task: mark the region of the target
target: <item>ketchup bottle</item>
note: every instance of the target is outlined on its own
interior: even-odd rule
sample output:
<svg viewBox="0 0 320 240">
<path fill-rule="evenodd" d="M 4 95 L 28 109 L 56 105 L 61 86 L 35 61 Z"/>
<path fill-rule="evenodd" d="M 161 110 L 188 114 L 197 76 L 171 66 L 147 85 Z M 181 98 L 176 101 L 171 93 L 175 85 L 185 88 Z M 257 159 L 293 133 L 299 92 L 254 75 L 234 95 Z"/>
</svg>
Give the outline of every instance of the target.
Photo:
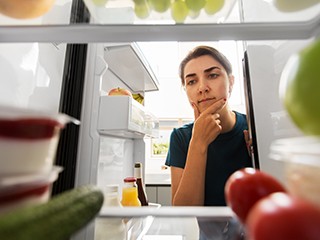
<svg viewBox="0 0 320 240">
<path fill-rule="evenodd" d="M 136 162 L 134 166 L 134 177 L 138 180 L 136 181 L 138 192 L 138 197 L 141 203 L 141 206 L 148 206 L 148 202 L 142 177 L 142 163 L 138 162 Z"/>
</svg>

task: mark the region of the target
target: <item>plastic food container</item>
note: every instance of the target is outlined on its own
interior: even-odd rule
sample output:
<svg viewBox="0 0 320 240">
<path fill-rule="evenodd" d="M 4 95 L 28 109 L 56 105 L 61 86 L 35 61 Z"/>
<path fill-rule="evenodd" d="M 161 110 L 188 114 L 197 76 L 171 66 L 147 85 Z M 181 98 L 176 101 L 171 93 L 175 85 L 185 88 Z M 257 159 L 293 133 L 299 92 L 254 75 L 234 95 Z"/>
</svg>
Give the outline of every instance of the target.
<svg viewBox="0 0 320 240">
<path fill-rule="evenodd" d="M 311 137 L 301 137 L 282 139 L 277 140 L 272 143 L 270 157 L 275 160 L 284 162 L 284 175 L 288 190 L 291 194 L 308 200 L 316 204 L 320 207 L 320 190 L 319 186 L 320 178 L 320 137 Z"/>
<path fill-rule="evenodd" d="M 62 167 L 54 166 L 49 172 L 45 172 L 37 174 L 14 175 L 10 176 L 0 177 L 0 213 L 7 212 L 14 209 L 19 207 L 30 206 L 39 204 L 47 202 L 50 198 L 52 185 L 57 179 L 59 174 L 62 170 Z"/>
<path fill-rule="evenodd" d="M 49 171 L 54 165 L 54 160 L 59 139 L 60 133 L 67 123 L 72 122 L 78 124 L 78 121 L 64 114 L 57 113 L 53 114 L 30 110 L 28 109 L 0 106 L 0 166 L 0 176 L 25 173 Z"/>
</svg>

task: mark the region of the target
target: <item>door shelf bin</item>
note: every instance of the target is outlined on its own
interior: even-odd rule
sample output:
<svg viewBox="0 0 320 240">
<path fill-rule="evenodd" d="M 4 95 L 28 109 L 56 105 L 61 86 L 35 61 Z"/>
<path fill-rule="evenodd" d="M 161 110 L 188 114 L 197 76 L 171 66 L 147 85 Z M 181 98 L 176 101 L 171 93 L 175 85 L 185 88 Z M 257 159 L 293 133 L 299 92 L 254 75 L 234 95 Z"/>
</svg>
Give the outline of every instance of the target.
<svg viewBox="0 0 320 240">
<path fill-rule="evenodd" d="M 154 137 L 158 137 L 159 131 L 159 120 L 151 113 L 146 110 L 144 106 L 139 103 L 132 98 L 128 96 L 100 96 L 100 102 L 98 124 L 98 132 L 102 135 L 106 135 L 129 138 L 142 138 L 145 136 Z"/>
</svg>

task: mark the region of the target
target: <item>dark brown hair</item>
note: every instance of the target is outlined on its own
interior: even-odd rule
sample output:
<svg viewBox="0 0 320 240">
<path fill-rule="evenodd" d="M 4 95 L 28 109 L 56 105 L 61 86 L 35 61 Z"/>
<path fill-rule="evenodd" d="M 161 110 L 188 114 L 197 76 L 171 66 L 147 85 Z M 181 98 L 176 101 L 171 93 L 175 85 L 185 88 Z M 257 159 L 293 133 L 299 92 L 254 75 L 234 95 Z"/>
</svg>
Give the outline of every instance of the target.
<svg viewBox="0 0 320 240">
<path fill-rule="evenodd" d="M 191 60 L 197 58 L 201 56 L 208 55 L 210 56 L 220 63 L 225 69 L 228 75 L 233 73 L 232 72 L 232 68 L 231 64 L 227 58 L 220 52 L 214 48 L 209 46 L 198 46 L 189 52 L 187 56 L 184 58 L 180 64 L 179 69 L 179 73 L 181 80 L 182 86 L 184 86 L 184 69 L 187 63 Z"/>
</svg>

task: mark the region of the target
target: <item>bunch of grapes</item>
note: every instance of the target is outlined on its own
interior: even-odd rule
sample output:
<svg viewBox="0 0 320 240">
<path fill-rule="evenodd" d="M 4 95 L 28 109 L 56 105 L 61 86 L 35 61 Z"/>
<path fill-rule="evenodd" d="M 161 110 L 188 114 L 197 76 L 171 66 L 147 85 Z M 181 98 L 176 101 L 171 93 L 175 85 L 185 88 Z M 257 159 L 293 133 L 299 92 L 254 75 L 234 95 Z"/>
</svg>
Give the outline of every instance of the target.
<svg viewBox="0 0 320 240">
<path fill-rule="evenodd" d="M 195 18 L 199 16 L 201 10 L 203 9 L 208 15 L 212 15 L 221 10 L 224 5 L 224 0 L 133 0 L 134 4 L 134 10 L 137 17 L 141 19 L 146 19 L 150 14 L 152 10 L 159 13 L 163 13 L 169 10 L 171 11 L 171 15 L 173 19 L 174 19 L 176 23 L 183 23 L 187 17 Z"/>
</svg>

